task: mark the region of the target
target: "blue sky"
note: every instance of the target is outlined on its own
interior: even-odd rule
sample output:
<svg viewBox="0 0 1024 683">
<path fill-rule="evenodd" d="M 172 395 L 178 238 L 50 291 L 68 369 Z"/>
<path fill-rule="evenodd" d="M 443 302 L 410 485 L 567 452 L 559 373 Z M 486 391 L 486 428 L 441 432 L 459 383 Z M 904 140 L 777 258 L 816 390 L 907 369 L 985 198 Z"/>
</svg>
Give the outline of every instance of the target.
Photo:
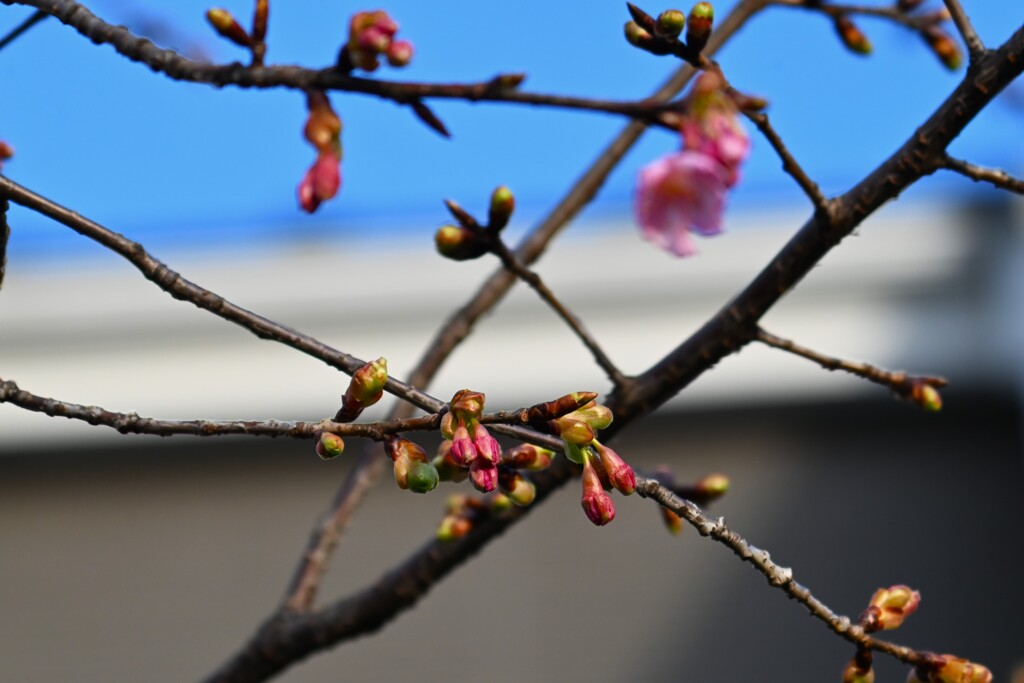
<svg viewBox="0 0 1024 683">
<path fill-rule="evenodd" d="M 50 19 L 0 53 L 6 104 L 0 112 L 0 137 L 15 145 L 18 156 L 4 167 L 11 178 L 110 227 L 158 247 L 203 246 L 229 239 L 347 238 L 422 223 L 427 236 L 444 216 L 439 200 L 448 196 L 479 210 L 494 185 L 507 184 L 518 193 L 522 220 L 543 213 L 584 169 L 622 124 L 620 117 L 500 104 L 433 103 L 454 134 L 443 141 L 397 105 L 360 95 L 334 94 L 332 99 L 345 124 L 342 194 L 311 218 L 296 210 L 295 186 L 314 154 L 300 136 L 305 114 L 303 95 L 289 90 L 248 91 L 174 82 L 85 39 Z M 767 97 L 774 124 L 806 169 L 830 194 L 845 190 L 896 148 L 954 87 L 960 75 L 946 71 L 915 35 L 880 20 L 858 20 L 875 45 L 875 55 L 865 59 L 843 50 L 823 16 L 774 7 L 742 31 L 718 57 L 734 86 Z M 620 35 L 627 15 L 621 1 L 466 3 L 441 0 L 393 0 L 384 5 L 418 49 L 411 67 L 377 71 L 380 78 L 431 81 L 478 81 L 504 71 L 525 71 L 529 76 L 523 87 L 534 91 L 629 99 L 644 97 L 677 66 L 670 58 L 657 58 L 630 47 Z M 271 2 L 268 62 L 324 66 L 334 59 L 352 11 L 374 8 L 338 2 Z M 246 59 L 243 51 L 213 35 L 203 19 L 208 2 L 181 0 L 172 3 L 96 0 L 88 4 L 100 16 L 147 33 L 154 22 L 164 34 L 157 42 L 204 51 L 216 62 Z M 955 154 L 1020 172 L 1024 134 L 1024 91 L 1019 87 L 985 112 L 952 147 Z M 731 204 L 738 211 L 794 204 L 802 199 L 769 147 L 752 132 L 756 148 Z M 651 132 L 629 156 L 588 211 L 593 215 L 627 213 L 636 169 L 678 144 L 667 132 Z M 38 217 L 14 210 L 11 256 L 43 257 L 81 248 L 80 239 Z M 983 39 L 995 46 L 1021 25 L 1024 11 L 1016 0 L 963 0 Z M 978 189 L 959 177 L 934 177 L 907 194 L 925 200 L 956 189 L 968 193 Z M 32 11 L 23 7 L 0 8 L 0 31 L 6 31 Z M 219 0 L 239 17 L 249 18 L 252 0 Z M 720 2 L 715 7 L 720 18 L 734 2 Z"/>
</svg>

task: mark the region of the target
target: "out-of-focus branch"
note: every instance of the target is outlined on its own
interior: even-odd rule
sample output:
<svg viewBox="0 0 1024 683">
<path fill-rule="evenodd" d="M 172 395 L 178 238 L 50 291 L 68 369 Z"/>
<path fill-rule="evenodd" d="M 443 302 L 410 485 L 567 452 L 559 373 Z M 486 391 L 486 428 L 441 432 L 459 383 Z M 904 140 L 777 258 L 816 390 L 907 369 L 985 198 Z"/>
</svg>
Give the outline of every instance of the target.
<svg viewBox="0 0 1024 683">
<path fill-rule="evenodd" d="M 810 200 L 816 211 L 827 221 L 830 209 L 830 203 L 821 190 L 818 184 L 809 177 L 790 152 L 778 134 L 771 125 L 767 115 L 763 113 L 746 113 L 747 118 L 753 122 L 769 142 L 782 161 L 783 170 L 793 178 Z"/>
<path fill-rule="evenodd" d="M 756 333 L 756 340 L 766 345 L 807 359 L 830 371 L 841 370 L 885 387 L 903 396 L 910 397 L 915 393 L 915 388 L 927 385 L 934 388 L 941 388 L 947 384 L 946 380 L 938 377 L 918 376 L 909 375 L 905 372 L 889 371 L 867 363 L 852 361 L 825 355 L 787 339 L 776 336 L 759 327 Z"/>
<path fill-rule="evenodd" d="M 811 593 L 809 589 L 795 581 L 792 568 L 780 566 L 772 560 L 768 552 L 749 543 L 741 535 L 727 527 L 723 517 L 711 518 L 694 503 L 679 497 L 669 489 L 652 479 L 637 476 L 637 493 L 643 497 L 650 498 L 687 521 L 703 536 L 709 537 L 727 547 L 744 561 L 755 567 L 768 580 L 769 584 L 784 591 L 789 597 L 803 605 L 816 618 L 826 623 L 832 631 L 859 647 L 886 653 L 910 665 L 917 665 L 925 662 L 927 658 L 923 654 L 906 647 L 878 640 L 866 634 L 862 626 L 852 623 L 849 617 L 839 615 Z"/>
<path fill-rule="evenodd" d="M 967 46 L 970 61 L 973 62 L 981 58 L 985 52 L 986 48 L 974 28 L 969 18 L 963 8 L 959 0 L 944 0 L 945 5 L 957 30 Z"/>
<path fill-rule="evenodd" d="M 493 242 L 492 251 L 501 261 L 505 268 L 528 285 L 552 308 L 588 349 L 596 362 L 604 371 L 615 387 L 626 382 L 626 377 L 610 359 L 593 336 L 588 332 L 581 322 L 557 297 L 546 285 L 537 273 L 521 263 L 516 256 L 499 238 Z"/>
<path fill-rule="evenodd" d="M 1005 171 L 980 166 L 946 155 L 943 160 L 943 167 L 967 177 L 977 182 L 987 182 L 999 188 L 1019 194 L 1024 194 L 1024 180 L 1013 177 Z"/>
<path fill-rule="evenodd" d="M 21 23 L 9 32 L 2 38 L 0 38 L 0 50 L 6 47 L 15 40 L 34 26 L 50 16 L 47 12 L 40 10 L 36 10 Z"/>
<path fill-rule="evenodd" d="M 875 17 L 888 20 L 914 30 L 920 30 L 940 23 L 946 19 L 935 13 L 909 14 L 902 11 L 895 5 L 881 6 L 834 3 L 817 0 L 769 0 L 771 5 L 801 9 L 823 14 L 832 18 L 843 17 L 849 15 L 858 15 Z"/>
</svg>

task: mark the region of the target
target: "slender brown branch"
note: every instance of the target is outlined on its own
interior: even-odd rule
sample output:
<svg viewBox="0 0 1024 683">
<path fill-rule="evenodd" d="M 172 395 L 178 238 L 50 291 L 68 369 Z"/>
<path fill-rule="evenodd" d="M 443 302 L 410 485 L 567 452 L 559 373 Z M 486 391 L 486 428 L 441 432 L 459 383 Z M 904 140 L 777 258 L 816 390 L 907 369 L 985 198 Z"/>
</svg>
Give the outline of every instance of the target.
<svg viewBox="0 0 1024 683">
<path fill-rule="evenodd" d="M 176 299 L 186 301 L 221 318 L 245 328 L 260 338 L 281 343 L 320 360 L 351 375 L 366 363 L 351 355 L 333 348 L 309 336 L 247 310 L 188 280 L 148 253 L 143 246 L 15 183 L 6 177 L 0 176 L 0 196 L 48 217 L 95 241 L 128 260 L 148 279 Z M 405 383 L 389 377 L 385 387 L 387 391 L 429 412 L 440 410 L 444 403 Z"/>
<path fill-rule="evenodd" d="M 366 449 L 361 455 L 332 501 L 328 510 L 312 531 L 310 539 L 288 587 L 282 609 L 289 612 L 308 610 L 312 605 L 328 560 L 350 518 L 374 482 L 378 480 L 383 469 L 383 461 L 374 449 Z M 641 121 L 631 121 L 603 151 L 552 211 L 522 242 L 516 251 L 517 258 L 527 265 L 540 258 L 547 246 L 595 196 L 607 178 L 647 128 Z M 501 266 L 486 280 L 469 301 L 447 319 L 427 348 L 410 378 L 410 384 L 426 386 L 451 354 L 469 335 L 477 322 L 502 300 L 518 279 Z M 742 0 L 723 21 L 711 37 L 703 52 L 711 56 L 754 15 L 765 6 L 767 0 Z M 684 88 L 697 72 L 688 65 L 679 68 L 651 99 L 658 102 L 667 102 Z M 408 408 L 400 403 L 391 416 L 403 416 Z M 234 661 L 234 666 L 246 667 L 242 652 Z M 273 623 L 281 611 L 270 616 L 267 623 Z M 262 629 L 250 641 L 250 645 L 261 637 Z M 231 662 L 222 671 L 234 672 Z"/>
<path fill-rule="evenodd" d="M 1018 179 L 1004 171 L 980 166 L 946 155 L 943 160 L 942 167 L 965 176 L 977 182 L 987 182 L 999 188 L 1019 194 L 1024 194 L 1024 180 Z"/>
<path fill-rule="evenodd" d="M 822 192 L 818 184 L 809 177 L 792 155 L 778 134 L 771 125 L 767 114 L 761 113 L 746 113 L 747 118 L 753 122 L 769 142 L 782 161 L 782 169 L 793 178 L 810 200 L 815 210 L 827 221 L 832 205 Z"/>
<path fill-rule="evenodd" d="M 591 353 L 595 361 L 604 371 L 615 387 L 627 382 L 627 378 L 610 359 L 598 343 L 586 329 L 581 322 L 557 297 L 546 285 L 537 273 L 521 263 L 513 252 L 498 238 L 492 242 L 491 250 L 501 261 L 505 268 L 531 287 L 559 316 L 571 329 Z"/>
<path fill-rule="evenodd" d="M 305 421 L 258 420 L 238 421 L 186 420 L 163 420 L 140 416 L 134 413 L 120 413 L 97 406 L 86 406 L 34 394 L 21 389 L 15 382 L 0 378 L 0 403 L 8 403 L 33 412 L 85 422 L 91 425 L 110 427 L 123 434 L 131 433 L 166 437 L 180 435 L 206 437 L 232 435 L 244 435 L 258 437 L 305 439 L 313 438 L 321 430 L 340 435 L 382 441 L 392 434 L 414 431 L 435 431 L 439 429 L 442 412 L 412 418 L 399 418 L 371 423 L 344 423 L 326 419 L 317 422 Z M 527 408 L 481 415 L 481 422 L 493 425 L 494 431 L 549 448 L 558 448 L 560 443 L 559 439 L 526 428 L 530 423 Z"/>
<path fill-rule="evenodd" d="M 852 361 L 825 355 L 787 339 L 776 336 L 759 327 L 756 332 L 756 340 L 766 345 L 810 360 L 829 371 L 841 370 L 885 387 L 901 395 L 908 396 L 916 384 L 923 383 L 939 388 L 947 384 L 947 380 L 937 377 L 918 377 L 899 371 L 889 371 L 867 363 Z"/>
<path fill-rule="evenodd" d="M 982 57 L 986 49 L 963 8 L 959 0 L 944 0 L 945 5 L 956 28 L 968 49 L 969 58 L 972 63 Z"/>
<path fill-rule="evenodd" d="M 19 4 L 32 6 L 70 26 L 94 42 L 108 44 L 128 59 L 141 63 L 176 80 L 221 86 L 232 85 L 244 88 L 287 88 L 301 90 L 332 90 L 372 95 L 414 107 L 423 99 L 430 98 L 466 100 L 474 102 L 499 102 L 600 112 L 620 115 L 671 128 L 676 127 L 671 112 L 666 112 L 663 103 L 645 101 L 629 102 L 525 92 L 504 84 L 505 78 L 501 76 L 483 82 L 464 84 L 393 82 L 356 77 L 336 68 L 312 69 L 296 66 L 246 66 L 239 63 L 216 65 L 192 60 L 170 49 L 160 48 L 147 39 L 134 35 L 124 27 L 108 24 L 74 0 L 1 0 L 6 4 Z"/>
<path fill-rule="evenodd" d="M 795 581 L 792 569 L 775 564 L 768 552 L 751 544 L 736 532 L 728 528 L 723 517 L 711 518 L 691 501 L 681 498 L 655 480 L 637 477 L 637 493 L 643 497 L 652 499 L 684 519 L 698 530 L 702 536 L 709 537 L 727 547 L 745 562 L 749 563 L 765 576 L 771 586 L 781 589 L 787 596 L 801 604 L 816 618 L 824 622 L 833 632 L 860 647 L 882 652 L 910 665 L 917 665 L 925 662 L 925 655 L 909 648 L 878 640 L 866 634 L 862 627 L 852 622 L 849 617 L 839 615 L 811 593 L 809 589 Z"/>
<path fill-rule="evenodd" d="M 2 38 L 0 38 L 0 50 L 6 47 L 15 40 L 34 26 L 50 16 L 47 12 L 40 10 L 36 10 L 21 23 L 9 32 Z"/>
</svg>

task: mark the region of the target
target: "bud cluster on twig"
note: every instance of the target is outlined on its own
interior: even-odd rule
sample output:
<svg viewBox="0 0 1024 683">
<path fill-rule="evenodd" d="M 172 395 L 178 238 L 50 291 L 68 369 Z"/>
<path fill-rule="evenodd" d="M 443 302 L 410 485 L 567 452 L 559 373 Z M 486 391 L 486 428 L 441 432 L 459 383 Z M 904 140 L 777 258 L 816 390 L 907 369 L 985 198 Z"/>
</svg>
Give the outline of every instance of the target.
<svg viewBox="0 0 1024 683">
<path fill-rule="evenodd" d="M 263 66 L 266 50 L 265 40 L 267 31 L 269 10 L 269 0 L 256 0 L 255 5 L 251 31 L 246 31 L 228 9 L 212 8 L 206 11 L 206 19 L 218 34 L 236 44 L 249 50 L 252 56 L 252 65 L 258 67 Z"/>
<path fill-rule="evenodd" d="M 397 23 L 383 10 L 357 12 L 350 18 L 348 39 L 339 54 L 337 68 L 348 73 L 357 68 L 370 73 L 379 68 L 381 56 L 393 67 L 404 67 L 411 62 L 414 50 L 412 43 L 406 40 L 395 40 L 395 36 L 399 28 Z"/>
<path fill-rule="evenodd" d="M 342 129 L 342 122 L 334 110 L 326 93 L 319 90 L 308 90 L 307 95 L 308 118 L 303 130 L 304 137 L 317 151 L 317 157 L 313 164 L 307 171 L 298 187 L 298 198 L 301 208 L 309 213 L 315 212 L 323 201 L 333 198 L 340 189 L 341 181 L 340 165 L 343 153 L 340 136 Z"/>
<path fill-rule="evenodd" d="M 479 221 L 453 200 L 445 200 L 445 204 L 457 224 L 448 224 L 441 227 L 435 234 L 435 245 L 440 254 L 450 259 L 459 261 L 475 259 L 495 249 L 500 243 L 499 233 L 507 226 L 515 208 L 515 198 L 511 190 L 505 186 L 500 186 L 493 191 L 488 208 L 488 223 L 482 226 Z"/>
<path fill-rule="evenodd" d="M 663 12 L 656 19 L 635 5 L 626 2 L 633 20 L 625 24 L 624 29 L 625 37 L 631 45 L 655 55 L 674 55 L 696 66 L 701 66 L 701 53 L 710 37 L 713 28 L 714 12 L 712 5 L 707 2 L 698 2 L 691 10 L 688 16 L 678 9 L 670 9 Z M 681 37 L 685 28 L 685 38 Z"/>
</svg>

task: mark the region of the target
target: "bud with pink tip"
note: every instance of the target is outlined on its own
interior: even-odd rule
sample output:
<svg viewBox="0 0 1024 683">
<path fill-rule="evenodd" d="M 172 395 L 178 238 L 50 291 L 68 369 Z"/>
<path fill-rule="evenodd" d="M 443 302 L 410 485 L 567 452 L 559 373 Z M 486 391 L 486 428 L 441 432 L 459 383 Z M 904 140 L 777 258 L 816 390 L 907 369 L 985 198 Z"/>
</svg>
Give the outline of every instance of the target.
<svg viewBox="0 0 1024 683">
<path fill-rule="evenodd" d="M 484 493 L 492 492 L 497 486 L 498 480 L 498 468 L 494 463 L 483 458 L 476 458 L 470 466 L 470 479 L 475 488 Z"/>
<path fill-rule="evenodd" d="M 599 456 L 609 481 L 614 488 L 624 495 L 630 495 L 636 491 L 636 479 L 634 471 L 615 451 L 594 440 L 593 445 Z"/>
<path fill-rule="evenodd" d="M 605 491 L 591 461 L 592 456 L 584 455 L 584 465 L 582 477 L 583 491 L 581 504 L 588 519 L 595 525 L 602 526 L 607 524 L 614 519 L 615 509 L 611 499 Z"/>
<path fill-rule="evenodd" d="M 501 448 L 498 442 L 488 431 L 483 424 L 476 422 L 474 426 L 473 441 L 478 456 L 496 464 L 500 460 L 501 454 Z"/>
<path fill-rule="evenodd" d="M 388 62 L 390 66 L 398 68 L 406 66 L 410 63 L 414 53 L 414 49 L 412 43 L 406 40 L 399 40 L 391 43 L 386 52 Z"/>
<path fill-rule="evenodd" d="M 460 424 L 454 431 L 450 450 L 450 454 L 454 463 L 462 467 L 469 467 L 477 458 L 478 454 L 473 441 L 470 437 L 469 431 L 464 425 Z"/>
</svg>

